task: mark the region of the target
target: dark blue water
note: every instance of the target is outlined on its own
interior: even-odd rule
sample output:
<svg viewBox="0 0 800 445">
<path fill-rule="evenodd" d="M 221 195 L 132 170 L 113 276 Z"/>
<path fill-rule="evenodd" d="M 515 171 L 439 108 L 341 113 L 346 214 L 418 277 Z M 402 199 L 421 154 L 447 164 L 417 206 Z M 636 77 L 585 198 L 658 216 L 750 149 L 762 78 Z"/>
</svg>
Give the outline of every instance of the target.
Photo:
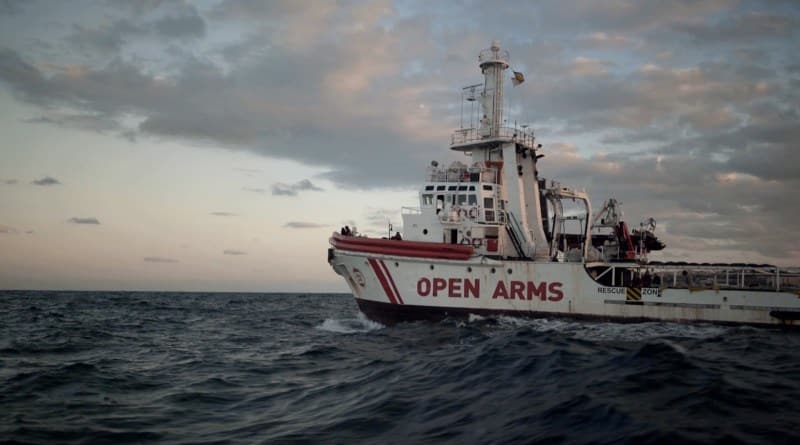
<svg viewBox="0 0 800 445">
<path fill-rule="evenodd" d="M 85 292 L 5 292 L 0 292 L 0 440 L 21 443 L 471 443 L 800 443 L 800 333 L 745 327 L 693 326 L 655 323 L 627 325 L 556 320 L 482 319 L 404 324 L 386 328 L 362 319 L 350 295 Z"/>
</svg>

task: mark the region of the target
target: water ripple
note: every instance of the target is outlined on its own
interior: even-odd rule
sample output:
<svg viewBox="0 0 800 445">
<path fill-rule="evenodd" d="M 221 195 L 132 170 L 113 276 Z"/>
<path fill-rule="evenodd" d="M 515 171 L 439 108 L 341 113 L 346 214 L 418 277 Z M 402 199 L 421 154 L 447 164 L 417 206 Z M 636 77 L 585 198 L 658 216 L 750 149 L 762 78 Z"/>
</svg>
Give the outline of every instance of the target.
<svg viewBox="0 0 800 445">
<path fill-rule="evenodd" d="M 797 332 L 707 325 L 586 323 L 568 320 L 478 317 L 434 323 L 407 323 L 388 328 L 363 318 L 349 295 L 92 292 L 18 292 L 0 292 L 0 440 L 21 443 L 500 443 L 800 443 L 800 359 L 795 352 L 800 342 Z"/>
</svg>

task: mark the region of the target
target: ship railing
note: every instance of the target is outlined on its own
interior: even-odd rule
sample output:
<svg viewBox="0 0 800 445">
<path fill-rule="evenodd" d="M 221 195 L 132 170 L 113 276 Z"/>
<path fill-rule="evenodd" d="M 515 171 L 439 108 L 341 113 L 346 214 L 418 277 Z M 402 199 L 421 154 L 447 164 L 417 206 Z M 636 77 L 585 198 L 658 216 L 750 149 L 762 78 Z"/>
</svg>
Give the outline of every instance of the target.
<svg viewBox="0 0 800 445">
<path fill-rule="evenodd" d="M 427 182 L 471 182 L 475 183 L 479 182 L 499 184 L 499 173 L 497 169 L 493 168 L 467 167 L 462 168 L 431 168 L 428 173 Z"/>
<path fill-rule="evenodd" d="M 604 264 L 608 267 L 600 273 L 596 273 L 593 278 L 597 281 L 607 285 L 632 287 L 637 284 L 644 287 L 677 288 L 687 288 L 694 291 L 705 290 L 759 290 L 792 291 L 800 290 L 800 268 L 783 268 L 771 265 L 709 264 L 664 264 L 660 263 L 638 264 L 634 263 L 624 264 Z M 647 271 L 650 276 L 649 287 L 642 280 Z M 586 265 L 591 269 L 596 270 L 590 263 Z"/>
<path fill-rule="evenodd" d="M 533 131 L 525 128 L 513 127 L 500 127 L 496 128 L 488 127 L 483 128 L 463 128 L 454 131 L 451 137 L 451 145 L 455 146 L 481 142 L 498 139 L 510 142 L 516 142 L 527 147 L 534 147 L 534 141 L 535 139 Z"/>
</svg>

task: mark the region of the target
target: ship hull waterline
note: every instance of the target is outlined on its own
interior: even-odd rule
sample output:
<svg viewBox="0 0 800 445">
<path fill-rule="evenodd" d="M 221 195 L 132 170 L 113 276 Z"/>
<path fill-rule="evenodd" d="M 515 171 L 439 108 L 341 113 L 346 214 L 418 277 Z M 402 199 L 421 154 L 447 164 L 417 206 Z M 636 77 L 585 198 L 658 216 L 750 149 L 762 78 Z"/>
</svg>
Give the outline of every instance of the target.
<svg viewBox="0 0 800 445">
<path fill-rule="evenodd" d="M 421 320 L 436 321 L 448 318 L 465 318 L 471 316 L 564 317 L 582 320 L 625 322 L 665 321 L 687 323 L 711 323 L 728 325 L 783 326 L 800 326 L 800 295 L 790 292 L 748 289 L 696 289 L 660 287 L 638 288 L 603 285 L 592 279 L 583 264 L 505 260 L 499 261 L 476 255 L 466 260 L 453 260 L 373 254 L 368 252 L 346 251 L 334 248 L 329 251 L 329 262 L 336 272 L 345 278 L 361 311 L 370 319 L 385 325 Z"/>
</svg>

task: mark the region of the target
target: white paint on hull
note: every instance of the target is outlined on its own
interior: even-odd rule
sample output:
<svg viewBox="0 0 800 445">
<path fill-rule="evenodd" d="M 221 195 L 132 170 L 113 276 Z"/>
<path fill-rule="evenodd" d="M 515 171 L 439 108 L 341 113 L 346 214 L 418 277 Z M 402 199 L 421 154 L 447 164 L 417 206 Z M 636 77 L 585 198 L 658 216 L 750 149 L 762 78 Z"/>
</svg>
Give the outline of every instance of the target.
<svg viewBox="0 0 800 445">
<path fill-rule="evenodd" d="M 794 293 L 759 290 L 730 290 L 671 288 L 644 288 L 639 301 L 631 301 L 626 287 L 603 286 L 591 278 L 581 263 L 534 262 L 530 261 L 499 261 L 478 257 L 465 261 L 435 260 L 420 258 L 396 257 L 335 250 L 331 263 L 337 273 L 345 277 L 356 298 L 368 301 L 408 306 L 428 307 L 432 309 L 450 309 L 520 313 L 526 315 L 533 313 L 614 319 L 621 319 L 760 324 L 794 324 L 792 320 L 783 321 L 771 315 L 773 311 L 800 312 L 800 296 Z M 375 260 L 378 270 L 369 262 Z"/>
</svg>

